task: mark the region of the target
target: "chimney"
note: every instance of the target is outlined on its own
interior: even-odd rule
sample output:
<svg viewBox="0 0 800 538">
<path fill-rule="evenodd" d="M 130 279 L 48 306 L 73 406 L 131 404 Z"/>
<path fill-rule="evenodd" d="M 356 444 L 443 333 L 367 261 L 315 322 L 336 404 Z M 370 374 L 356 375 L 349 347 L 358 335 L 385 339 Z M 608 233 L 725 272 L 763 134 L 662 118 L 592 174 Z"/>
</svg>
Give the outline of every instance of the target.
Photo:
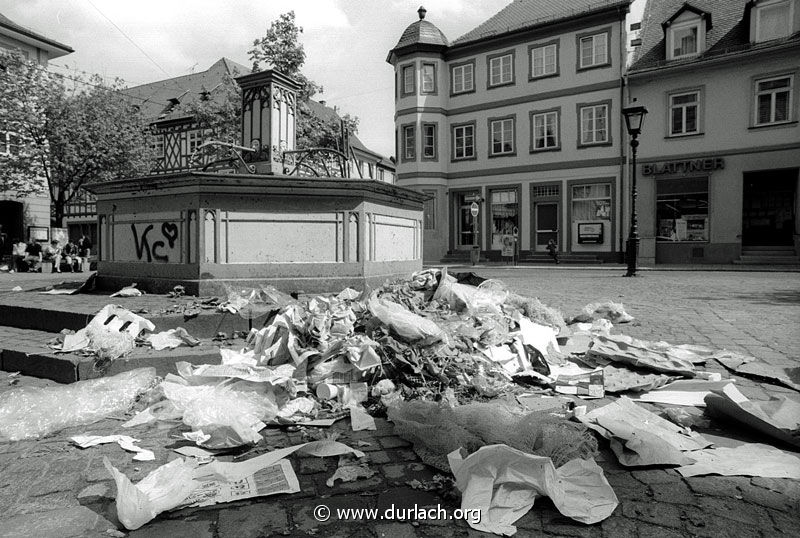
<svg viewBox="0 0 800 538">
<path fill-rule="evenodd" d="M 242 145 L 255 149 L 256 153 L 247 153 L 245 159 L 254 165 L 257 173 L 266 174 L 282 173 L 281 152 L 294 150 L 296 138 L 296 95 L 299 85 L 296 81 L 275 70 L 270 70 L 241 76 L 235 79 L 242 90 Z"/>
</svg>

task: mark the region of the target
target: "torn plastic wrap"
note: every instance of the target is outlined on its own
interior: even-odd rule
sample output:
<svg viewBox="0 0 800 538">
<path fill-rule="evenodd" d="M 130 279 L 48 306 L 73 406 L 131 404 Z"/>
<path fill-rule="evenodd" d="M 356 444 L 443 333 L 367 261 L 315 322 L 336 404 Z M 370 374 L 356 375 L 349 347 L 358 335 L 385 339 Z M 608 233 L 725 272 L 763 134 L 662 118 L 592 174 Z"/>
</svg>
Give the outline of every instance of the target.
<svg viewBox="0 0 800 538">
<path fill-rule="evenodd" d="M 476 530 L 510 536 L 518 530 L 512 524 L 530 510 L 538 497 L 547 496 L 563 515 L 582 523 L 591 524 L 604 520 L 611 515 L 619 503 L 601 468 L 592 460 L 574 459 L 556 469 L 550 458 L 528 454 L 504 445 L 491 445 L 483 448 L 464 458 L 458 449 L 448 455 L 449 464 L 456 479 L 456 485 L 462 493 L 461 509 L 465 512 L 479 510 L 481 515 L 480 520 L 468 519 L 469 525 Z"/>
<path fill-rule="evenodd" d="M 443 339 L 445 335 L 441 328 L 433 321 L 415 314 L 399 304 L 373 295 L 368 302 L 368 307 L 373 316 L 377 317 L 384 325 L 390 328 L 399 336 L 409 341 L 415 342 L 422 340 L 431 343 L 437 342 Z"/>
<path fill-rule="evenodd" d="M 68 385 L 45 387 L 47 388 L 23 387 L 13 389 L 0 395 L 0 441 L 11 441 L 42 437 L 68 427 L 90 424 L 108 416 L 126 413 L 134 403 L 137 396 L 152 387 L 156 380 L 156 368 L 140 368 L 108 377 L 77 382 Z"/>
<path fill-rule="evenodd" d="M 623 304 L 610 301 L 603 301 L 588 304 L 582 310 L 580 314 L 573 319 L 573 321 L 580 322 L 591 322 L 598 319 L 606 319 L 615 324 L 632 322 L 635 319 L 625 311 Z"/>
</svg>

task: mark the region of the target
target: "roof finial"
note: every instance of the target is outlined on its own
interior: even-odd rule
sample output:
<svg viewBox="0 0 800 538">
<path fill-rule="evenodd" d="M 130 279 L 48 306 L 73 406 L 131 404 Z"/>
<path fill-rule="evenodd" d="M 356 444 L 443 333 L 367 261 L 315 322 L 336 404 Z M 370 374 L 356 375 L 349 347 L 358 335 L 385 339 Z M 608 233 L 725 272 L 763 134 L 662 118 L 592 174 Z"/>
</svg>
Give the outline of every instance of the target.
<svg viewBox="0 0 800 538">
<path fill-rule="evenodd" d="M 427 10 L 423 7 L 425 6 L 420 6 L 418 10 L 418 12 L 420 20 L 424 19 L 427 12 Z"/>
</svg>

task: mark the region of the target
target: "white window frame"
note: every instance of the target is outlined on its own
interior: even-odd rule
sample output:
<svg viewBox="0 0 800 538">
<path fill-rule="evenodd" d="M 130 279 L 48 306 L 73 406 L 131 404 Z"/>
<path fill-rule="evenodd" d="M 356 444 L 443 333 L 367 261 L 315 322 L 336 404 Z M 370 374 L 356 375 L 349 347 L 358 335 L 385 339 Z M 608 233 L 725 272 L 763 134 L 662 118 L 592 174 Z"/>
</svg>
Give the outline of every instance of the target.
<svg viewBox="0 0 800 538">
<path fill-rule="evenodd" d="M 506 53 L 489 59 L 489 86 L 491 87 L 503 85 L 512 83 L 514 79 L 514 57 L 513 53 Z M 507 79 L 505 76 L 506 59 L 508 64 Z"/>
<path fill-rule="evenodd" d="M 428 62 L 424 62 L 426 63 L 422 63 L 420 77 L 421 75 L 421 94 L 434 94 L 437 92 L 436 75 L 436 64 Z M 430 88 L 426 83 L 426 68 L 430 68 L 432 72 L 429 82 L 430 82 Z"/>
<path fill-rule="evenodd" d="M 514 118 L 503 118 L 501 119 L 491 120 L 489 132 L 490 138 L 490 156 L 508 155 L 515 153 L 515 122 Z M 495 136 L 496 132 L 499 136 L 499 141 L 500 151 L 495 150 Z M 503 149 L 508 142 L 511 148 L 507 150 Z"/>
<path fill-rule="evenodd" d="M 667 33 L 668 37 L 667 42 L 667 58 L 670 60 L 688 58 L 696 56 L 703 52 L 703 45 L 705 37 L 703 30 L 703 19 L 699 18 L 686 21 L 676 22 L 669 26 Z M 692 52 L 680 54 L 675 54 L 675 46 L 676 32 L 692 28 L 696 28 L 696 41 L 695 46 L 696 50 Z"/>
<path fill-rule="evenodd" d="M 410 125 L 406 125 L 402 127 L 403 158 L 406 161 L 412 161 L 416 160 L 416 126 L 412 124 Z"/>
<path fill-rule="evenodd" d="M 401 71 L 401 78 L 402 90 L 401 94 L 404 96 L 409 95 L 414 95 L 416 92 L 416 77 L 415 66 L 416 65 L 412 64 L 402 66 Z M 411 88 L 409 91 L 409 84 L 410 83 Z M 410 77 L 406 74 L 410 73 Z"/>
<path fill-rule="evenodd" d="M 532 114 L 532 151 L 542 151 L 559 148 L 559 130 L 558 111 L 553 110 Z M 552 145 L 548 145 L 547 141 L 548 137 L 547 133 L 548 121 L 552 117 L 553 131 L 553 135 L 554 141 Z M 541 118 L 541 127 L 542 137 L 539 136 L 539 127 L 538 123 Z M 541 139 L 544 143 L 540 147 L 536 144 Z"/>
<path fill-rule="evenodd" d="M 423 122 L 422 125 L 421 139 L 422 143 L 422 152 L 421 157 L 424 159 L 437 159 L 437 125 L 434 123 L 429 123 Z M 430 150 L 430 154 L 426 153 L 429 148 Z M 427 142 L 430 137 L 430 144 Z M 429 130 L 431 131 L 429 136 Z"/>
<path fill-rule="evenodd" d="M 466 124 L 453 127 L 453 160 L 463 160 L 475 158 L 475 124 Z M 458 157 L 459 144 L 459 140 L 463 141 L 461 145 L 462 155 Z M 466 140 L 471 137 L 472 142 L 468 146 Z"/>
<path fill-rule="evenodd" d="M 701 96 L 700 90 L 688 90 L 669 94 L 669 111 L 668 122 L 669 136 L 674 137 L 693 135 L 700 133 Z M 686 131 L 687 117 L 687 109 L 693 105 L 695 109 L 695 129 L 692 131 Z M 681 110 L 682 130 L 678 132 L 673 130 L 673 113 L 678 110 Z M 680 97 L 684 97 L 689 95 L 694 95 L 696 99 L 692 102 L 675 104 L 674 99 Z"/>
<path fill-rule="evenodd" d="M 165 158 L 165 136 L 162 132 L 154 135 L 153 149 L 155 153 L 156 158 Z"/>
<path fill-rule="evenodd" d="M 472 62 L 453 66 L 451 75 L 453 78 L 452 94 L 456 94 L 465 93 L 474 91 L 474 68 Z M 459 72 L 461 77 L 461 87 L 458 86 L 458 80 Z"/>
<path fill-rule="evenodd" d="M 754 107 L 753 126 L 759 126 L 776 125 L 791 122 L 793 118 L 794 92 L 794 74 L 784 74 L 756 79 L 754 82 Z M 776 103 L 776 94 L 788 92 L 786 119 L 782 120 L 775 120 Z M 770 95 L 770 121 L 759 123 L 759 98 L 764 95 Z M 789 83 L 787 88 L 782 88 L 769 90 L 759 91 L 759 84 L 782 79 L 788 79 Z"/>
<path fill-rule="evenodd" d="M 771 0 L 761 2 L 756 5 L 754 9 L 755 21 L 755 42 L 759 42 L 782 38 L 792 34 L 794 26 L 794 1 L 790 0 Z M 788 14 L 786 17 L 789 26 L 788 31 L 785 35 L 775 37 L 765 38 L 761 35 L 761 17 L 763 12 L 777 7 L 788 7 Z"/>
<path fill-rule="evenodd" d="M 532 47 L 530 52 L 531 72 L 531 78 L 538 78 L 558 74 L 558 47 L 557 43 L 551 43 L 545 45 Z M 553 60 L 551 68 L 548 69 L 549 64 L 547 62 L 547 51 L 552 49 L 552 54 Z M 537 58 L 540 52 L 541 68 L 541 72 L 537 74 Z"/>
<path fill-rule="evenodd" d="M 609 142 L 609 108 L 607 104 L 598 104 L 594 105 L 589 105 L 581 107 L 579 116 L 580 126 L 580 145 L 585 146 L 600 144 L 604 144 Z M 605 120 L 604 139 L 597 139 L 597 133 L 601 131 L 597 127 L 598 118 L 597 111 L 601 109 L 603 110 Z M 587 122 L 591 122 L 591 129 L 588 131 L 584 129 Z M 585 114 L 592 111 L 592 118 L 585 118 Z M 591 140 L 587 140 L 586 136 L 590 131 L 592 134 Z"/>
<path fill-rule="evenodd" d="M 579 40 L 578 60 L 580 69 L 604 65 L 609 62 L 609 35 L 606 31 L 582 37 Z M 591 63 L 585 64 L 583 55 L 584 43 L 589 41 L 591 40 L 592 59 Z M 602 60 L 597 60 L 596 41 L 601 37 L 605 51 Z"/>
</svg>

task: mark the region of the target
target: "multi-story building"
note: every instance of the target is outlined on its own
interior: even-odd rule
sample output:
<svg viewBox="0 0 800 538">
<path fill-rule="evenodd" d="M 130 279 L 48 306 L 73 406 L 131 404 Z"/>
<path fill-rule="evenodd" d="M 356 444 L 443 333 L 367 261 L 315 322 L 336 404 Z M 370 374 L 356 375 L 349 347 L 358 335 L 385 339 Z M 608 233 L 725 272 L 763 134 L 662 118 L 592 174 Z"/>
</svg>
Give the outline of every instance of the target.
<svg viewBox="0 0 800 538">
<path fill-rule="evenodd" d="M 148 122 L 153 133 L 153 140 L 156 159 L 152 174 L 163 174 L 199 168 L 208 163 L 192 157 L 201 144 L 215 135 L 199 128 L 195 117 L 180 105 L 203 99 L 214 101 L 226 98 L 223 91 L 218 91 L 226 77 L 235 77 L 249 73 L 249 68 L 225 58 L 221 58 L 205 71 L 124 89 L 124 94 Z M 394 182 L 394 163 L 369 149 L 354 134 L 349 139 L 352 151 L 350 157 L 351 176 Z M 81 198 L 67 207 L 65 218 L 71 237 L 85 233 L 95 240 L 97 219 L 94 197 L 86 192 Z M 322 102 L 311 101 L 309 105 L 313 113 L 324 120 L 339 119 L 338 111 Z"/>
<path fill-rule="evenodd" d="M 5 234 L 6 240 L 2 242 L 4 252 L 0 252 L 0 256 L 10 253 L 12 239 L 16 238 L 26 240 L 32 238 L 47 239 L 50 226 L 50 199 L 47 193 L 22 197 L 13 192 L 0 191 L 0 234 Z M 17 50 L 27 59 L 38 64 L 42 69 L 46 68 L 49 60 L 74 52 L 72 48 L 17 24 L 0 13 L 0 49 Z M 0 131 L 0 153 L 5 153 L 18 151 L 18 138 L 15 133 Z"/>
<path fill-rule="evenodd" d="M 431 261 L 465 252 L 476 246 L 490 259 L 508 255 L 516 245 L 523 257 L 544 252 L 549 240 L 554 240 L 562 252 L 611 261 L 621 260 L 625 236 L 620 217 L 625 209 L 624 160 L 627 138 L 621 115 L 625 61 L 625 20 L 631 0 L 564 0 L 557 2 L 516 0 L 481 25 L 452 42 L 419 9 L 419 20 L 409 26 L 386 58 L 395 70 L 395 114 L 398 184 L 428 193 L 424 227 L 424 258 Z"/>
<path fill-rule="evenodd" d="M 648 108 L 638 149 L 640 257 L 646 263 L 720 263 L 760 261 L 797 261 L 799 204 L 800 134 L 797 91 L 800 74 L 800 0 L 649 0 L 642 20 L 641 45 L 628 75 L 630 97 Z"/>
</svg>

